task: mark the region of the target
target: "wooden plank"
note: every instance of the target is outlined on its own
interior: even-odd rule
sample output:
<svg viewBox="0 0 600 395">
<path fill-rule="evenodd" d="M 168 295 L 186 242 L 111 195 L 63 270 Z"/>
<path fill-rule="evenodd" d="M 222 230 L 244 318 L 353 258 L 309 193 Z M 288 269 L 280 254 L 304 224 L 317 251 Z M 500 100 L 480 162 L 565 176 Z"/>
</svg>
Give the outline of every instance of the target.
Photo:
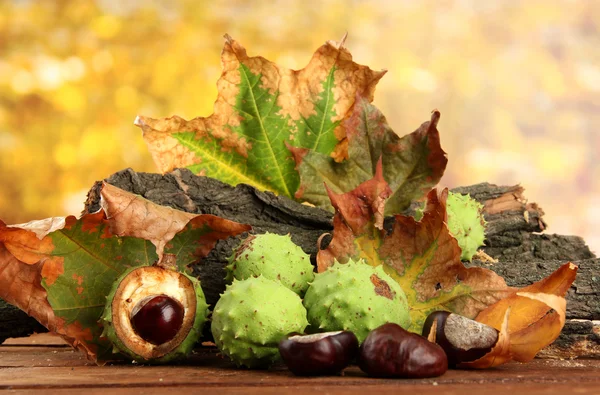
<svg viewBox="0 0 600 395">
<path fill-rule="evenodd" d="M 600 360 L 536 360 L 527 364 L 511 363 L 495 369 L 476 371 L 453 370 L 438 378 L 418 380 L 370 379 L 355 366 L 348 368 L 343 376 L 329 377 L 295 377 L 284 367 L 278 367 L 267 371 L 239 369 L 217 356 L 216 350 L 208 347 L 193 355 L 185 365 L 167 366 L 142 366 L 135 364 L 117 364 L 100 367 L 92 365 L 84 359 L 81 354 L 62 347 L 12 346 L 0 346 L 0 389 L 40 391 L 73 390 L 84 390 L 88 394 L 110 390 L 112 395 L 119 388 L 119 393 L 148 392 L 168 393 L 189 391 L 240 393 L 269 393 L 327 392 L 332 394 L 366 392 L 384 393 L 409 391 L 416 394 L 461 394 L 467 391 L 477 390 L 478 395 L 516 393 L 538 394 L 548 390 L 587 394 L 600 393 Z"/>
<path fill-rule="evenodd" d="M 59 346 L 70 347 L 70 345 L 63 340 L 59 335 L 51 333 L 37 333 L 30 336 L 26 337 L 11 338 L 6 340 L 0 347 L 5 346 L 18 346 L 22 345 L 27 346 Z"/>
<path fill-rule="evenodd" d="M 163 386 L 143 387 L 131 386 L 110 388 L 110 395 L 137 394 L 166 394 L 164 395 L 197 393 L 206 394 L 255 394 L 259 395 L 304 394 L 356 395 L 373 394 L 380 394 L 441 395 L 462 395 L 466 394 L 489 395 L 532 395 L 565 394 L 597 395 L 599 391 L 598 383 L 586 383 L 575 386 L 568 384 L 554 384 L 506 383 L 486 384 L 488 383 L 425 385 L 404 384 L 399 382 L 394 384 L 368 385 L 354 387 L 313 385 L 301 386 L 290 385 L 285 387 L 274 387 L 267 384 L 253 387 L 243 387 L 237 386 L 225 387 L 182 386 L 172 387 Z M 81 393 L 85 390 L 85 395 L 107 395 L 107 388 L 101 388 L 76 387 L 67 389 L 52 389 L 52 394 Z M 30 389 L 18 391 L 20 393 L 47 394 L 49 389 Z"/>
<path fill-rule="evenodd" d="M 64 347 L 14 346 L 0 347 L 0 368 L 12 368 L 21 367 L 25 368 L 40 367 L 58 367 L 91 366 L 96 366 L 96 364 L 88 360 L 83 353 Z M 3 372 L 0 371 L 0 378 Z"/>
</svg>

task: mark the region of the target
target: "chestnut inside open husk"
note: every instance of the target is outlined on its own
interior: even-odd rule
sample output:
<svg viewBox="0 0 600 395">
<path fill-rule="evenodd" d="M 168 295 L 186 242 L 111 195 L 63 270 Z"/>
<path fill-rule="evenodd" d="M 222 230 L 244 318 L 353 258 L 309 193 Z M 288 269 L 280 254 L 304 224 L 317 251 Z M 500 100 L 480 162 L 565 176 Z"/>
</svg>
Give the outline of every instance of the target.
<svg viewBox="0 0 600 395">
<path fill-rule="evenodd" d="M 173 339 L 180 330 L 183 323 L 184 315 L 184 307 L 180 302 L 166 295 L 162 294 L 147 297 L 138 303 L 131 313 L 131 323 L 136 333 L 143 339 L 155 345 L 161 345 Z"/>
<path fill-rule="evenodd" d="M 370 376 L 377 377 L 418 378 L 436 377 L 446 373 L 448 366 L 447 358 L 443 349 L 438 345 L 417 334 L 411 333 L 394 323 L 387 323 L 371 331 L 360 347 L 359 356 L 359 368 Z"/>
<path fill-rule="evenodd" d="M 292 373 L 303 376 L 314 375 L 332 375 L 340 373 L 356 356 L 358 352 L 358 341 L 356 336 L 351 331 L 339 331 L 305 335 L 293 335 L 281 340 L 279 344 L 279 350 L 282 358 Z"/>
</svg>

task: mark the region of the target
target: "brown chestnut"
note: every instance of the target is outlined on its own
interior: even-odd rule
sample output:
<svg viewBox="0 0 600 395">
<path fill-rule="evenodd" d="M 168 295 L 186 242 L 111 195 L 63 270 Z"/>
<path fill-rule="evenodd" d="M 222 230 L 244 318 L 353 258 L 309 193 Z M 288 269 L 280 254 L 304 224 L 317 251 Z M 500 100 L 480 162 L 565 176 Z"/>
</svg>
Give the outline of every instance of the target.
<svg viewBox="0 0 600 395">
<path fill-rule="evenodd" d="M 132 326 L 135 331 L 141 338 L 150 343 L 157 345 L 163 344 L 174 338 L 180 330 L 183 323 L 184 313 L 184 307 L 177 300 L 165 295 L 154 295 L 143 299 L 135 306 L 131 313 L 131 320 Z"/>
<path fill-rule="evenodd" d="M 445 311 L 437 311 L 430 314 L 427 318 L 424 324 L 422 335 L 441 346 L 445 351 L 448 358 L 448 363 L 450 367 L 455 367 L 463 362 L 471 362 L 479 359 L 491 351 L 498 340 L 498 331 L 494 328 L 459 315 Z"/>
<path fill-rule="evenodd" d="M 356 356 L 358 352 L 358 341 L 356 336 L 351 331 L 338 331 L 306 335 L 295 335 L 282 339 L 279 344 L 279 350 L 282 358 L 288 367 L 290 371 L 297 375 L 307 376 L 308 375 L 332 375 L 337 374 L 343 370 Z"/>
<path fill-rule="evenodd" d="M 359 368 L 371 376 L 381 377 L 420 378 L 440 376 L 447 371 L 448 365 L 446 355 L 440 346 L 417 334 L 411 333 L 394 323 L 387 323 L 370 332 L 361 346 L 359 354 Z"/>
</svg>

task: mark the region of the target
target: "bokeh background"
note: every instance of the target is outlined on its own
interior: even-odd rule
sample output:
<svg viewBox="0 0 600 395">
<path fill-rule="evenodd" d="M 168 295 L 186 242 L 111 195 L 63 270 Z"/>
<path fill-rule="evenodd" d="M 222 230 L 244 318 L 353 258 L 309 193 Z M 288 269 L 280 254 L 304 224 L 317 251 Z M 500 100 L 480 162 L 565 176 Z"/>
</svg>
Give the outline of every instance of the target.
<svg viewBox="0 0 600 395">
<path fill-rule="evenodd" d="M 241 41 L 251 55 L 261 55 L 291 68 L 302 68 L 318 46 L 328 39 L 339 39 L 348 31 L 347 45 L 357 62 L 388 71 L 377 89 L 375 102 L 387 116 L 394 130 L 402 135 L 415 129 L 437 107 L 441 112 L 442 145 L 449 155 L 449 165 L 441 184 L 452 187 L 486 181 L 498 184 L 523 184 L 530 201 L 536 201 L 545 209 L 550 232 L 582 235 L 595 252 L 600 252 L 600 161 L 600 0 L 498 0 L 380 1 L 321 0 L 317 3 L 298 0 L 261 1 L 221 0 L 148 1 L 144 0 L 98 0 L 14 1 L 0 0 L 0 218 L 10 224 L 53 216 L 79 213 L 91 184 L 127 166 L 139 171 L 156 171 L 138 128 L 132 124 L 137 113 L 159 118 L 176 114 L 188 118 L 210 115 L 215 97 L 224 32 Z"/>
</svg>

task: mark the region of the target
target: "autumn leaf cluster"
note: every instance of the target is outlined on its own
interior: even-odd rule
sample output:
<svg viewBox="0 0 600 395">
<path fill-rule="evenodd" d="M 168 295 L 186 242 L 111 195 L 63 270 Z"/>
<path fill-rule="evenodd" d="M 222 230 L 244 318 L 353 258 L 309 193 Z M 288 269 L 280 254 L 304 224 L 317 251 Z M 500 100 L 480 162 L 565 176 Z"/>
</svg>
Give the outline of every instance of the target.
<svg viewBox="0 0 600 395">
<path fill-rule="evenodd" d="M 564 324 L 566 307 L 563 297 L 575 277 L 576 267 L 568 263 L 547 279 L 521 290 L 509 288 L 501 277 L 487 269 L 465 267 L 460 260 L 461 250 L 446 226 L 446 190 L 434 190 L 448 163 L 437 128 L 441 114 L 435 109 L 426 121 L 412 133 L 402 137 L 391 129 L 382 113 L 371 104 L 377 84 L 384 74 L 354 62 L 343 41 L 321 45 L 303 70 L 290 70 L 259 56 L 251 57 L 238 42 L 227 36 L 222 54 L 223 73 L 217 83 L 219 92 L 212 115 L 186 120 L 177 116 L 161 119 L 138 116 L 136 122 L 161 173 L 185 166 L 200 176 L 209 176 L 234 185 L 242 183 L 334 211 L 332 241 L 316 255 L 319 272 L 336 262 L 364 258 L 369 265 L 381 265 L 401 285 L 409 300 L 413 331 L 419 331 L 427 314 L 436 310 L 449 310 L 494 326 L 501 331 L 502 343 L 473 367 L 488 367 L 514 359 L 525 361 L 557 337 Z M 82 216 L 52 219 L 11 227 L 0 222 L 0 296 L 28 312 L 46 326 L 95 359 L 105 360 L 110 347 L 97 324 L 108 288 L 127 267 L 155 264 L 166 253 L 175 254 L 181 271 L 208 254 L 217 241 L 250 230 L 249 226 L 208 215 L 191 215 L 157 205 L 106 184 L 102 188 L 103 210 Z M 425 212 L 421 221 L 401 214 L 413 201 L 426 198 Z M 391 232 L 383 228 L 384 216 L 395 217 Z"/>
</svg>

